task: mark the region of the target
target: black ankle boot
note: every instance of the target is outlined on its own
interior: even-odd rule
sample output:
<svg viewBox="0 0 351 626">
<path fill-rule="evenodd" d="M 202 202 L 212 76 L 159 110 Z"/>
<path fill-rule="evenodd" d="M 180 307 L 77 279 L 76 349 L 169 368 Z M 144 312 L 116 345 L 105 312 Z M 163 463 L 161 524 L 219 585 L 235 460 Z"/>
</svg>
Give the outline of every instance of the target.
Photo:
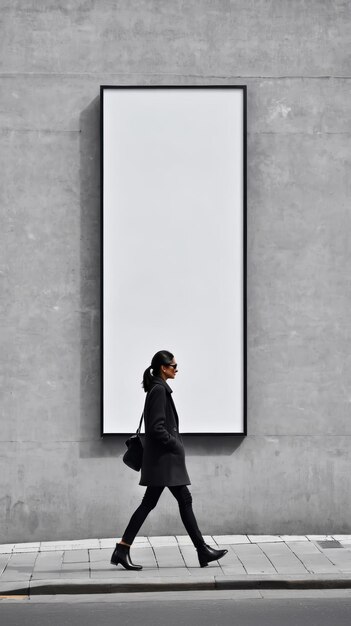
<svg viewBox="0 0 351 626">
<path fill-rule="evenodd" d="M 124 544 L 119 544 L 117 543 L 114 551 L 111 557 L 111 564 L 117 565 L 120 564 L 127 570 L 141 570 L 143 566 L 137 565 L 132 563 L 129 552 L 131 547 Z"/>
<path fill-rule="evenodd" d="M 227 552 L 229 551 L 225 549 L 217 550 L 208 545 L 204 543 L 197 548 L 198 557 L 200 565 L 200 567 L 205 567 L 210 561 L 218 560 L 224 556 Z"/>
</svg>

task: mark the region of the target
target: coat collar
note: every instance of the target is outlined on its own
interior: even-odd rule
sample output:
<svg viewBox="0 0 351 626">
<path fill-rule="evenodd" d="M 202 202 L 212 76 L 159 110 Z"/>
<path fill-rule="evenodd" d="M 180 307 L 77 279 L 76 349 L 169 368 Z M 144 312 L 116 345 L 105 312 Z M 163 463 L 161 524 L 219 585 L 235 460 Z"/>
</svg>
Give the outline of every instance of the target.
<svg viewBox="0 0 351 626">
<path fill-rule="evenodd" d="M 173 391 L 166 381 L 164 381 L 161 377 L 157 376 L 155 376 L 153 381 L 153 385 L 158 384 L 163 385 L 161 386 L 165 387 L 166 391 L 171 394 L 173 393 Z"/>
</svg>

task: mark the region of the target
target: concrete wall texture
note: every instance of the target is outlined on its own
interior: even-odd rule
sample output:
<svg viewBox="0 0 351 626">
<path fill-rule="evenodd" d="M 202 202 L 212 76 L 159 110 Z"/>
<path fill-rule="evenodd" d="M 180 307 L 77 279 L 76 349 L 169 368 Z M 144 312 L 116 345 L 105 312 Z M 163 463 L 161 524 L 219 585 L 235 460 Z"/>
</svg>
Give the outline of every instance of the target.
<svg viewBox="0 0 351 626">
<path fill-rule="evenodd" d="M 195 510 L 203 533 L 350 533 L 351 399 L 350 164 L 351 37 L 350 2 L 339 0 L 93 0 L 1 0 L 0 118 L 1 150 L 1 369 L 2 387 L 0 443 L 0 542 L 119 536 L 143 493 L 136 474 L 123 465 L 124 437 L 100 438 L 100 323 L 99 84 L 168 85 L 207 85 L 248 84 L 248 434 L 247 438 L 215 437 L 187 437 L 185 442 Z M 143 528 L 142 534 L 184 533 L 174 500 L 167 491 Z"/>
</svg>

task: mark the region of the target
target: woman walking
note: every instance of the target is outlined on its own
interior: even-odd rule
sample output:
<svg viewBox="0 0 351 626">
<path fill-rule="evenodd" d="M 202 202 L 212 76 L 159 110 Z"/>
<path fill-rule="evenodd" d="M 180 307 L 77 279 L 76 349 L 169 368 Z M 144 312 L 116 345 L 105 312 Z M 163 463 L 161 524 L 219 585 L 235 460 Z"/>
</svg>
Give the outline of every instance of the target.
<svg viewBox="0 0 351 626">
<path fill-rule="evenodd" d="M 192 508 L 192 497 L 187 485 L 191 484 L 186 468 L 184 447 L 179 432 L 179 422 L 177 412 L 171 395 L 172 390 L 166 381 L 175 378 L 177 373 L 177 364 L 173 355 L 169 351 L 162 350 L 155 354 L 149 367 L 145 370 L 143 378 L 143 387 L 146 393 L 144 412 L 145 430 L 145 440 L 141 476 L 139 484 L 147 487 L 141 503 L 132 516 L 120 542 L 116 546 L 111 558 L 111 563 L 116 565 L 120 564 L 128 570 L 141 570 L 143 566 L 134 564 L 130 557 L 130 548 L 138 532 L 151 510 L 155 508 L 164 488 L 168 487 L 178 502 L 181 519 L 197 551 L 200 566 L 204 567 L 210 562 L 222 558 L 228 551 L 224 549 L 217 550 L 205 544 L 203 537 L 198 527 Z"/>
</svg>

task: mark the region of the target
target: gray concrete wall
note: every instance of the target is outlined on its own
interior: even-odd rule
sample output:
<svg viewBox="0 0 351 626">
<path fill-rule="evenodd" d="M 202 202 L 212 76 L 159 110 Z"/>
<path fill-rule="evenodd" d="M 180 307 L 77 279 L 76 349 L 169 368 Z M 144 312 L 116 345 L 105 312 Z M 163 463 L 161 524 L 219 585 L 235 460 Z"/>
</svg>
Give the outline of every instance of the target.
<svg viewBox="0 0 351 626">
<path fill-rule="evenodd" d="M 123 438 L 100 439 L 99 394 L 100 269 L 99 214 L 99 84 L 248 84 L 248 434 L 247 438 L 195 437 L 185 438 L 195 508 L 203 533 L 351 533 L 350 470 L 351 335 L 350 248 L 350 98 L 350 2 L 338 0 L 117 0 L 1 0 L 0 132 L 1 138 L 1 321 L 0 542 L 120 535 L 143 492 L 136 475 L 122 464 Z M 172 496 L 166 493 L 143 529 L 143 534 L 184 533 Z"/>
</svg>

